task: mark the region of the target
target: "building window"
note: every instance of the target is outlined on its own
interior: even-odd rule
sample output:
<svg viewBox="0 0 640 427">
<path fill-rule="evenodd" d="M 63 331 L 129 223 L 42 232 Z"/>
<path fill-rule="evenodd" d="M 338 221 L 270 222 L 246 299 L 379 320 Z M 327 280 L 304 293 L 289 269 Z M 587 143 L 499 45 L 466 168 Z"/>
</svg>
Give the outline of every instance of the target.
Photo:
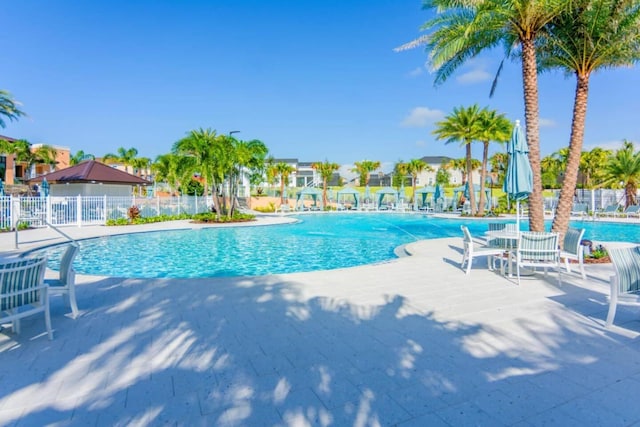
<svg viewBox="0 0 640 427">
<path fill-rule="evenodd" d="M 6 156 L 0 156 L 0 180 L 1 178 L 4 182 L 6 179 Z"/>
</svg>

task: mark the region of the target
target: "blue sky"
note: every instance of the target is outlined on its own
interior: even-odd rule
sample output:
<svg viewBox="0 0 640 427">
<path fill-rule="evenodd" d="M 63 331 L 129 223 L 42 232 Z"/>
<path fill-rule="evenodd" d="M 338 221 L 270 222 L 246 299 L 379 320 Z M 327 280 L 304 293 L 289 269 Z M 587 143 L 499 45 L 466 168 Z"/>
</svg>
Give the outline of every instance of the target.
<svg viewBox="0 0 640 427">
<path fill-rule="evenodd" d="M 493 99 L 487 95 L 502 54 L 498 50 L 471 61 L 441 86 L 435 87 L 425 64 L 427 56 L 422 48 L 399 53 L 392 50 L 420 35 L 419 26 L 431 17 L 418 0 L 296 0 L 123 1 L 24 0 L 3 3 L 3 61 L 0 88 L 11 91 L 29 117 L 8 123 L 2 134 L 39 143 L 65 146 L 100 156 L 123 147 L 136 147 L 140 155 L 152 158 L 167 151 L 192 128 L 214 128 L 220 134 L 239 129 L 238 138 L 263 140 L 275 158 L 297 158 L 303 161 L 331 161 L 346 165 L 363 159 L 378 160 L 387 165 L 427 155 L 464 156 L 463 148 L 434 140 L 431 134 L 435 123 L 455 108 L 475 103 L 503 112 L 511 119 L 524 121 L 520 65 L 508 62 Z M 640 73 L 636 68 L 605 71 L 592 77 L 584 148 L 619 146 L 622 138 L 640 142 Z M 575 78 L 549 72 L 540 77 L 541 150 L 545 156 L 568 144 Z M 473 156 L 482 157 L 479 143 Z"/>
</svg>

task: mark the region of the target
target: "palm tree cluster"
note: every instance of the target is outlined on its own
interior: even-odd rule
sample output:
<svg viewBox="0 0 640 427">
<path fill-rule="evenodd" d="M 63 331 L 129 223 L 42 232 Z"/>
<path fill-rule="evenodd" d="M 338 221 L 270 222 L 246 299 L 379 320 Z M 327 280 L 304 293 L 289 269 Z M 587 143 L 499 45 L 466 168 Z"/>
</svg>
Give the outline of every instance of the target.
<svg viewBox="0 0 640 427">
<path fill-rule="evenodd" d="M 640 0 L 473 0 L 469 1 L 449 0 L 425 0 L 424 7 L 434 11 L 436 16 L 423 25 L 423 30 L 429 33 L 396 49 L 402 50 L 426 45 L 431 67 L 435 72 L 435 84 L 442 84 L 465 62 L 483 52 L 501 45 L 507 58 L 519 61 L 522 69 L 526 135 L 533 174 L 533 191 L 529 198 L 530 228 L 535 231 L 544 230 L 539 129 L 538 72 L 542 70 L 559 69 L 576 78 L 573 114 L 564 179 L 552 229 L 563 234 L 567 228 L 580 163 L 586 117 L 589 80 L 593 72 L 603 69 L 634 64 L 640 57 Z M 495 90 L 497 77 L 490 91 Z"/>
<path fill-rule="evenodd" d="M 472 215 L 484 215 L 484 209 L 486 204 L 485 187 L 487 172 L 489 144 L 493 141 L 503 143 L 509 139 L 511 124 L 504 114 L 500 114 L 494 110 L 473 105 L 469 107 L 458 107 L 442 121 L 438 122 L 434 131 L 437 139 L 444 140 L 446 144 L 456 142 L 464 145 L 466 152 L 463 180 L 469 188 L 468 192 Z M 472 171 L 478 168 L 473 163 L 471 142 L 480 141 L 483 145 L 483 156 L 481 166 L 479 201 L 476 205 Z"/>
</svg>

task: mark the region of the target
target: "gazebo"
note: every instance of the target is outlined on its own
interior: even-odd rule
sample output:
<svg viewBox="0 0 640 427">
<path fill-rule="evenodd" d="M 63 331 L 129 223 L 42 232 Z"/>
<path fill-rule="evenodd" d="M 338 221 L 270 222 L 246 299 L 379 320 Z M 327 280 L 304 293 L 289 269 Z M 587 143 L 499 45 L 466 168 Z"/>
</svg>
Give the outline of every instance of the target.
<svg viewBox="0 0 640 427">
<path fill-rule="evenodd" d="M 352 196 L 354 204 L 352 205 L 354 209 L 359 209 L 360 201 L 360 192 L 352 187 L 345 187 L 337 192 L 336 199 L 338 204 L 344 204 L 349 197 Z M 342 203 L 341 200 L 341 195 L 342 197 Z"/>
<path fill-rule="evenodd" d="M 424 186 L 424 187 L 417 189 L 414 195 L 414 205 L 418 205 L 417 201 L 418 199 L 418 195 L 422 196 L 421 197 L 421 206 L 424 207 L 426 206 L 426 201 L 429 194 L 430 194 L 434 195 L 436 191 L 436 187 L 432 186 Z M 434 199 L 433 201 L 433 195 L 432 198 L 432 203 L 436 204 Z"/>
<path fill-rule="evenodd" d="M 300 211 L 304 210 L 304 205 L 305 197 L 308 196 L 313 202 L 312 209 L 318 210 L 322 209 L 322 191 L 316 188 L 311 187 L 307 187 L 302 190 L 296 194 L 296 210 Z"/>
<path fill-rule="evenodd" d="M 398 202 L 398 191 L 391 187 L 384 187 L 377 191 L 376 190 L 377 207 L 379 211 L 383 205 L 383 201 L 387 198 L 392 198 L 394 203 Z"/>
<path fill-rule="evenodd" d="M 469 193 L 468 187 L 470 186 L 468 182 L 464 185 L 453 189 L 453 194 L 452 207 L 454 210 L 459 199 L 459 194 L 463 194 L 468 195 Z M 485 188 L 485 208 L 489 209 L 491 204 L 490 195 L 490 188 Z M 477 204 L 479 200 L 480 189 L 480 185 L 474 183 L 474 195 L 476 199 Z"/>
</svg>

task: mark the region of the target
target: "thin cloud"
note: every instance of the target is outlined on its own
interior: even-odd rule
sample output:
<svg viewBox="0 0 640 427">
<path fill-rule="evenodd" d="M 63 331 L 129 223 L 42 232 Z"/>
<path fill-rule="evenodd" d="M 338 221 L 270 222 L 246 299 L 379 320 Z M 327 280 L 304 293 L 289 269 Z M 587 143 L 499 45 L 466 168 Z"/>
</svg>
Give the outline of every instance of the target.
<svg viewBox="0 0 640 427">
<path fill-rule="evenodd" d="M 492 75 L 483 69 L 478 68 L 467 72 L 457 77 L 457 82 L 464 84 L 473 84 L 490 80 Z"/>
<path fill-rule="evenodd" d="M 604 150 L 610 150 L 615 151 L 621 149 L 623 146 L 623 140 L 616 140 L 614 141 L 608 141 L 591 144 L 585 144 L 583 147 L 583 151 L 590 151 L 595 148 L 600 148 Z"/>
<path fill-rule="evenodd" d="M 445 113 L 439 110 L 435 109 L 430 109 L 427 107 L 417 107 L 410 111 L 408 116 L 404 118 L 401 124 L 402 127 L 425 127 L 439 120 L 441 120 L 445 117 Z"/>
<path fill-rule="evenodd" d="M 553 120 L 551 119 L 541 118 L 539 120 L 539 126 L 542 128 L 547 128 L 554 127 L 558 124 Z"/>
<path fill-rule="evenodd" d="M 418 77 L 424 74 L 425 70 L 421 67 L 418 67 L 408 73 L 409 77 Z"/>
</svg>

